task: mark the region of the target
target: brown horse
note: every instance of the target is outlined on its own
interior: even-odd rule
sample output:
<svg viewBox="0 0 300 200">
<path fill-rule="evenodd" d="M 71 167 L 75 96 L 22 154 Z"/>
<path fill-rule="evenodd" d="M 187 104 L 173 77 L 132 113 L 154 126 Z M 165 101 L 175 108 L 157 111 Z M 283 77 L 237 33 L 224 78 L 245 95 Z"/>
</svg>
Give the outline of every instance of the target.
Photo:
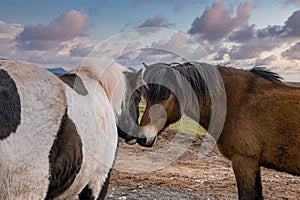
<svg viewBox="0 0 300 200">
<path fill-rule="evenodd" d="M 184 113 L 200 123 L 216 140 L 218 149 L 227 159 L 231 160 L 237 183 L 239 199 L 263 199 L 260 166 L 300 176 L 300 87 L 289 85 L 282 82 L 279 75 L 261 67 L 256 67 L 250 70 L 245 70 L 222 66 L 214 66 L 203 63 L 189 62 L 181 64 L 169 64 L 159 63 L 147 66 L 140 72 L 140 77 L 148 84 L 140 89 L 147 102 L 144 114 L 140 123 L 141 127 L 138 136 L 137 142 L 143 146 L 152 146 L 155 142 L 158 134 L 162 132 L 168 125 L 179 120 Z M 186 88 L 187 83 L 190 84 L 190 89 Z"/>
</svg>

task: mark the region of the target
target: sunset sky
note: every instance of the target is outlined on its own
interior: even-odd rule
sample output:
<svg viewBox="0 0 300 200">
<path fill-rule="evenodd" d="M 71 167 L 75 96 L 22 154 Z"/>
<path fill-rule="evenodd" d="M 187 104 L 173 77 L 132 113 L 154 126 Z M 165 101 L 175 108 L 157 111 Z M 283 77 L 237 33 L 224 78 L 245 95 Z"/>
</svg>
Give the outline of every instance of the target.
<svg viewBox="0 0 300 200">
<path fill-rule="evenodd" d="M 230 0 L 226 1 L 198 0 L 78 0 L 71 1 L 61 0 L 44 1 L 30 0 L 23 1 L 10 0 L 2 0 L 0 10 L 0 58 L 17 59 L 35 63 L 45 67 L 62 67 L 69 69 L 80 64 L 86 56 L 102 42 L 109 40 L 117 34 L 138 28 L 155 27 L 171 30 L 172 34 L 158 34 L 150 28 L 138 32 L 144 40 L 149 40 L 148 48 L 154 48 L 150 51 L 131 47 L 131 54 L 121 56 L 121 62 L 129 67 L 140 67 L 142 62 L 152 63 L 162 61 L 171 62 L 177 60 L 172 56 L 166 56 L 166 52 L 158 49 L 166 49 L 171 52 L 184 52 L 182 39 L 182 35 L 196 41 L 207 52 L 208 56 L 205 61 L 217 64 L 229 63 L 232 67 L 245 68 L 261 65 L 269 68 L 283 76 L 286 81 L 300 81 L 300 0 L 275 0 L 271 1 L 263 0 L 248 1 Z M 100 52 L 104 54 L 115 47 L 108 45 Z M 201 61 L 203 60 L 195 54 L 191 59 Z"/>
</svg>

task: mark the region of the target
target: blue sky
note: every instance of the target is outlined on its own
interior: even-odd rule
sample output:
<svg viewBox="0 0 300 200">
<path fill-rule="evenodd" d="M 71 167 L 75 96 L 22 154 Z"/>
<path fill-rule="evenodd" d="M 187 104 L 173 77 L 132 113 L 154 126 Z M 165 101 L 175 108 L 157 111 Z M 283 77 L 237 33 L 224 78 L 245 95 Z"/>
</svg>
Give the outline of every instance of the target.
<svg viewBox="0 0 300 200">
<path fill-rule="evenodd" d="M 157 45 L 161 47 L 168 44 L 168 48 L 181 48 L 182 43 L 178 41 L 180 37 L 176 37 L 177 31 L 199 42 L 209 55 L 209 60 L 213 63 L 229 63 L 233 66 L 240 67 L 248 67 L 258 65 L 264 65 L 279 73 L 287 80 L 300 80 L 300 0 L 276 0 L 272 1 L 260 0 L 247 1 L 231 0 L 224 1 L 218 0 L 120 0 L 78 0 L 74 1 L 60 0 L 45 1 L 29 0 L 25 1 L 9 0 L 2 0 L 0 10 L 0 57 L 23 60 L 47 67 L 55 67 L 59 66 L 67 68 L 75 67 L 81 63 L 86 55 L 100 43 L 122 31 L 131 30 L 138 27 L 151 27 L 166 28 L 174 30 L 174 37 L 164 38 L 152 37 L 152 46 Z M 142 61 L 157 62 L 166 60 L 171 62 L 174 57 L 167 56 L 160 51 L 148 53 L 136 51 L 134 55 L 122 57 L 133 59 L 124 63 L 137 67 Z M 153 57 L 147 59 L 149 55 Z"/>
</svg>

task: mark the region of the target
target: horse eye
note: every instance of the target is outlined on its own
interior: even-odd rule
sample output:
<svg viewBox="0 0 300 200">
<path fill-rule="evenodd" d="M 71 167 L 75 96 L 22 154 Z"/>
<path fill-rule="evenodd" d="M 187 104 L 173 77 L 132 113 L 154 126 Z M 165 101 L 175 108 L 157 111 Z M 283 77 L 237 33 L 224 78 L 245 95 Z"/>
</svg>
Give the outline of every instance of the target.
<svg viewBox="0 0 300 200">
<path fill-rule="evenodd" d="M 168 100 L 170 97 L 170 93 L 165 93 L 167 94 L 163 95 L 161 100 L 164 101 Z"/>
</svg>

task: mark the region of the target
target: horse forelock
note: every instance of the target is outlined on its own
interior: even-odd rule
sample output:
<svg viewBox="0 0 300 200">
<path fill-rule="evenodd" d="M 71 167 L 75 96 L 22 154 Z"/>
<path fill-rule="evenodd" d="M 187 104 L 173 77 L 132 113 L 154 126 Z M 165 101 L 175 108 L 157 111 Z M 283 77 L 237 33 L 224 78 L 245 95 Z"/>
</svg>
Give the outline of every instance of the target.
<svg viewBox="0 0 300 200">
<path fill-rule="evenodd" d="M 168 73 L 168 69 L 170 66 L 164 63 L 157 63 L 150 66 L 147 66 L 147 68 L 143 69 L 142 74 L 143 79 L 147 84 L 147 88 L 145 88 L 145 90 L 144 94 L 149 101 L 154 102 L 166 100 L 168 97 L 172 89 L 168 87 L 173 76 L 173 74 L 169 72 L 171 72 L 170 70 Z"/>
<path fill-rule="evenodd" d="M 127 89 L 127 85 L 124 72 L 125 73 L 130 71 L 131 70 L 127 68 L 119 64 L 119 63 L 114 62 L 109 65 L 104 67 L 103 67 L 94 63 L 91 63 L 79 66 L 79 68 L 75 71 L 79 71 L 79 73 L 85 73 L 88 77 L 97 81 L 98 81 L 105 91 L 108 98 L 113 108 L 116 115 L 120 115 L 121 111 L 122 104 L 125 100 Z"/>
</svg>

